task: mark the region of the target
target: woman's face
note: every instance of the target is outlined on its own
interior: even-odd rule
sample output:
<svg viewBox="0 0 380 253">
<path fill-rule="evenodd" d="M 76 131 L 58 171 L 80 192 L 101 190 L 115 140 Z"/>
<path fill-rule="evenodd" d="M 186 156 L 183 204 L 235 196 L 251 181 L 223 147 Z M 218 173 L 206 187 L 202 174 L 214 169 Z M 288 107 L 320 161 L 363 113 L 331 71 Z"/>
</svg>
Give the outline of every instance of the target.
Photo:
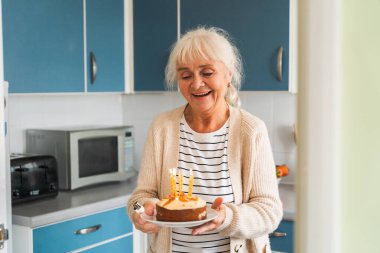
<svg viewBox="0 0 380 253">
<path fill-rule="evenodd" d="M 199 112 L 214 112 L 214 110 L 225 109 L 225 97 L 228 87 L 228 85 L 231 81 L 231 73 L 223 63 L 219 61 L 196 60 L 195 62 L 190 63 L 178 64 L 177 69 L 177 75 L 179 87 L 182 94 L 189 104 L 192 110 Z"/>
</svg>

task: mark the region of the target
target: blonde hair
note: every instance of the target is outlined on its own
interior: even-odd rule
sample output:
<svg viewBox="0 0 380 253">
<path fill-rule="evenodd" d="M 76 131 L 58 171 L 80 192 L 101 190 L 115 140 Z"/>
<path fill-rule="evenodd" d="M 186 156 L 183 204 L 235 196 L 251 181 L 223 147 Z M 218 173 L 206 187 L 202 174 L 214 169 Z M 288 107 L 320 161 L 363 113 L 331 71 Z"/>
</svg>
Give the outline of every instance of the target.
<svg viewBox="0 0 380 253">
<path fill-rule="evenodd" d="M 189 31 L 185 34 L 173 45 L 165 71 L 165 77 L 168 88 L 173 89 L 177 87 L 177 64 L 187 62 L 193 62 L 199 59 L 213 60 L 222 62 L 232 74 L 232 79 L 229 85 L 225 99 L 230 105 L 238 107 L 240 106 L 240 100 L 238 95 L 238 91 L 240 88 L 242 77 L 242 63 L 240 53 L 230 38 L 227 32 L 221 28 L 211 27 L 200 27 Z"/>
</svg>

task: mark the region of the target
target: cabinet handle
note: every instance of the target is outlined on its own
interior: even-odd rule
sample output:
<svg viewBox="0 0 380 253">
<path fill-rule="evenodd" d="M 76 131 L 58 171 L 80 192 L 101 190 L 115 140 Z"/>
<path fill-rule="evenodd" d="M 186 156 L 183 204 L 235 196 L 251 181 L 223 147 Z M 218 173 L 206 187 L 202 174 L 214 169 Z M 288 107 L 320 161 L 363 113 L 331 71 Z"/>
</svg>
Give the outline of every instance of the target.
<svg viewBox="0 0 380 253">
<path fill-rule="evenodd" d="M 75 231 L 74 234 L 81 235 L 88 234 L 96 231 L 100 229 L 101 227 L 101 225 L 99 224 L 97 225 L 86 228 L 80 229 Z"/>
<path fill-rule="evenodd" d="M 287 235 L 288 234 L 284 232 L 280 232 L 276 231 L 274 232 L 269 234 L 269 237 L 286 237 Z"/>
<path fill-rule="evenodd" d="M 95 84 L 94 83 L 96 79 L 97 73 L 97 66 L 95 54 L 92 52 L 90 52 L 90 56 L 91 68 L 90 67 L 91 74 L 91 84 Z"/>
<path fill-rule="evenodd" d="M 280 81 L 282 81 L 282 69 L 283 53 L 283 46 L 282 46 L 278 49 L 277 56 L 277 79 Z"/>
</svg>

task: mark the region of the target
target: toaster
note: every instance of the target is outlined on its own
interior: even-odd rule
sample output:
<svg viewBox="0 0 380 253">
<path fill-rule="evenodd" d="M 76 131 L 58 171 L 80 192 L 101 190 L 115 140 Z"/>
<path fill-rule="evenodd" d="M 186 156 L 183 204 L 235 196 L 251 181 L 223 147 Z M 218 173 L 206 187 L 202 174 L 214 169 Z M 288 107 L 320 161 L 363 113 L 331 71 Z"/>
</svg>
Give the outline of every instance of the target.
<svg viewBox="0 0 380 253">
<path fill-rule="evenodd" d="M 47 197 L 54 197 L 58 195 L 58 187 L 57 164 L 55 157 L 50 155 L 24 154 L 11 154 L 10 158 L 11 172 L 11 183 L 12 205 Z"/>
</svg>

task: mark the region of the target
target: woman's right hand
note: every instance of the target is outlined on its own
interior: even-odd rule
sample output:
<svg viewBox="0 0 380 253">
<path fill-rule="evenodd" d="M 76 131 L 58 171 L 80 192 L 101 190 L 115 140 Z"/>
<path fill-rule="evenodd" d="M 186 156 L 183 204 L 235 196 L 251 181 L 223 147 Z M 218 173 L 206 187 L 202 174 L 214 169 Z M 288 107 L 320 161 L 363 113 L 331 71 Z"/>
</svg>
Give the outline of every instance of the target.
<svg viewBox="0 0 380 253">
<path fill-rule="evenodd" d="M 131 217 L 131 219 L 136 228 L 137 229 L 145 233 L 156 233 L 160 230 L 160 226 L 154 224 L 150 222 L 146 221 L 142 219 L 139 213 L 135 212 Z M 146 202 L 144 205 L 145 213 L 146 215 L 151 216 L 154 214 L 155 208 L 155 204 L 152 202 Z"/>
</svg>

